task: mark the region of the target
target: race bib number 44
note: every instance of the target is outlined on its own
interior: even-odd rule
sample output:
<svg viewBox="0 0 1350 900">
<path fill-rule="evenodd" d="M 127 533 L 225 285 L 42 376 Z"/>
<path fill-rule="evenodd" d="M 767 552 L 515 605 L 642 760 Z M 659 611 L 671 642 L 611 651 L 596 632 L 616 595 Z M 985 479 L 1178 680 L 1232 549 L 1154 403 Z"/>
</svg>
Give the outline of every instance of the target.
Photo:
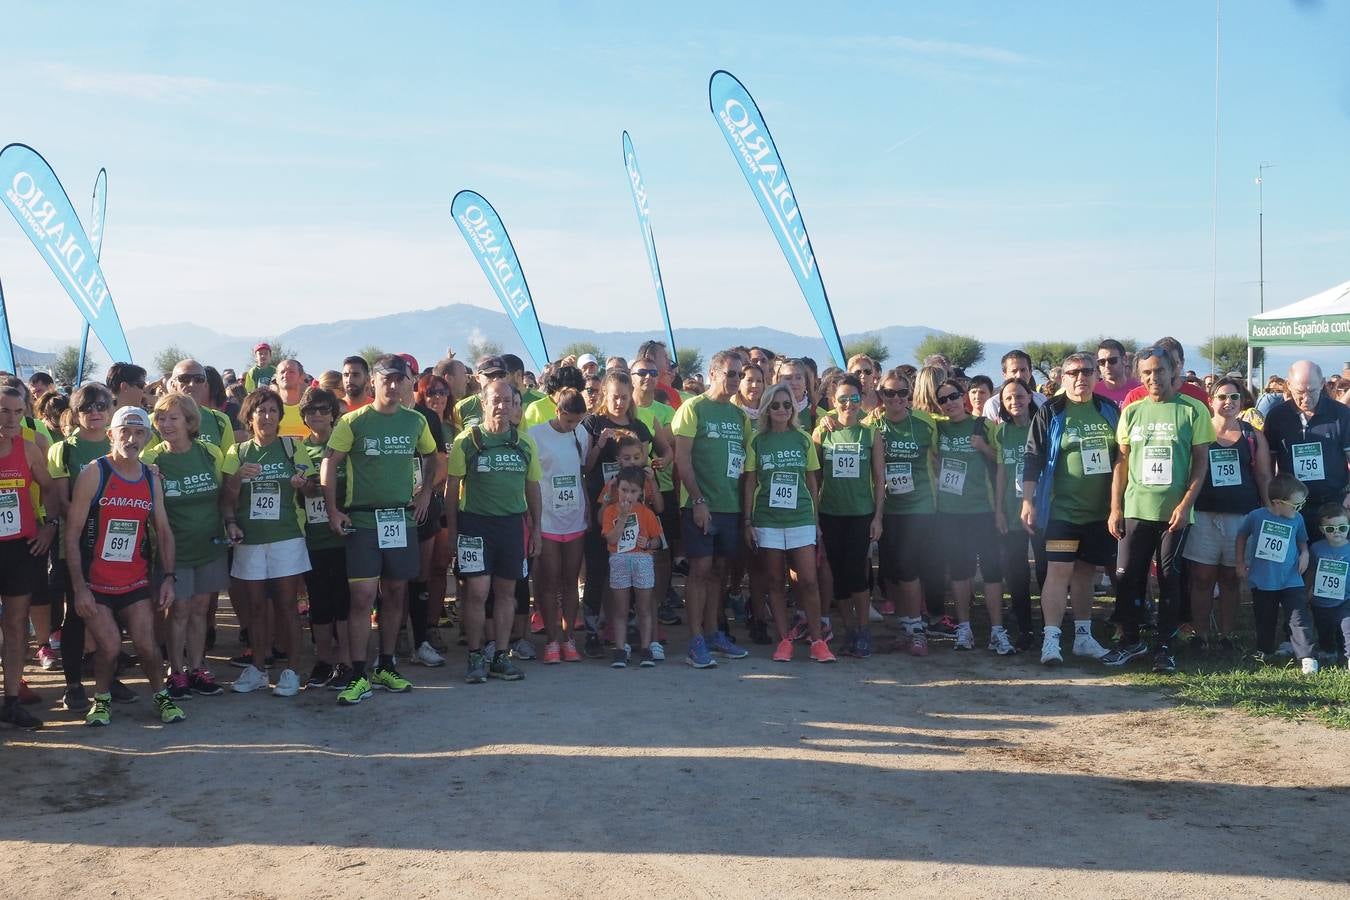
<svg viewBox="0 0 1350 900">
<path fill-rule="evenodd" d="M 1147 486 L 1156 486 L 1167 487 L 1173 485 L 1173 463 L 1172 446 L 1157 447 L 1145 446 L 1143 450 L 1143 466 L 1142 483 Z"/>
</svg>

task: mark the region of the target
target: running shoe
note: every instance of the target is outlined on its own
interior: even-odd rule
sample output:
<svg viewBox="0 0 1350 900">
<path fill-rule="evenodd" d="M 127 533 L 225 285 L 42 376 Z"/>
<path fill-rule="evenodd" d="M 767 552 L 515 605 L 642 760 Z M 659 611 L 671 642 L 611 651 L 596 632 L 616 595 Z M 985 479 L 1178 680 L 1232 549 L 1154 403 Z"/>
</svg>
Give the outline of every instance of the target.
<svg viewBox="0 0 1350 900">
<path fill-rule="evenodd" d="M 371 684 L 365 676 L 353 676 L 336 698 L 337 705 L 344 706 L 355 706 L 372 696 Z"/>
<path fill-rule="evenodd" d="M 791 662 L 793 654 L 793 643 L 789 640 L 785 639 L 780 641 L 775 651 L 772 656 L 772 660 L 776 662 Z"/>
<path fill-rule="evenodd" d="M 542 657 L 542 663 L 546 665 L 561 664 L 561 652 L 560 643 L 551 641 L 545 644 Z"/>
<path fill-rule="evenodd" d="M 974 645 L 973 631 L 969 622 L 958 624 L 954 636 L 954 649 L 960 651 L 965 651 L 974 650 Z"/>
<path fill-rule="evenodd" d="M 321 662 L 316 662 L 306 683 L 306 688 L 323 688 L 332 680 L 333 674 L 333 665 Z"/>
<path fill-rule="evenodd" d="M 809 642 L 809 631 L 806 619 L 803 613 L 797 612 L 785 638 L 794 642 Z"/>
<path fill-rule="evenodd" d="M 485 655 L 480 651 L 471 651 L 468 656 L 465 681 L 469 684 L 481 684 L 487 681 L 487 664 Z"/>
<path fill-rule="evenodd" d="M 710 651 L 727 658 L 734 659 L 740 659 L 748 656 L 749 652 L 735 644 L 727 633 L 723 631 L 716 631 L 709 644 Z"/>
<path fill-rule="evenodd" d="M 1088 632 L 1075 632 L 1072 650 L 1073 655 L 1097 659 L 1102 659 L 1110 652 L 1104 647 Z"/>
<path fill-rule="evenodd" d="M 822 639 L 828 643 L 834 640 L 834 634 L 831 623 L 827 618 L 822 616 L 821 621 L 821 629 Z"/>
<path fill-rule="evenodd" d="M 494 640 L 490 640 L 485 643 L 483 652 L 486 658 L 490 661 L 496 654 L 496 644 Z"/>
<path fill-rule="evenodd" d="M 610 667 L 617 669 L 627 668 L 631 651 L 631 645 L 625 644 L 621 647 L 616 647 L 613 651 Z"/>
<path fill-rule="evenodd" d="M 506 652 L 500 652 L 494 656 L 488 670 L 489 677 L 507 681 L 516 681 L 521 680 L 525 677 L 524 673 L 514 665 Z"/>
<path fill-rule="evenodd" d="M 667 602 L 663 602 L 658 609 L 657 618 L 659 623 L 663 625 L 678 625 L 682 623 L 682 618 L 678 612 L 678 608 Z"/>
<path fill-rule="evenodd" d="M 24 705 L 34 705 L 41 702 L 41 696 L 29 686 L 26 680 L 21 678 L 18 694 L 18 702 Z"/>
<path fill-rule="evenodd" d="M 927 657 L 929 645 L 926 631 L 921 630 L 915 632 L 912 637 L 912 641 L 909 647 L 909 654 L 916 657 Z"/>
<path fill-rule="evenodd" d="M 696 669 L 702 669 L 716 667 L 717 663 L 711 656 L 704 635 L 695 635 L 690 639 L 689 647 L 686 657 L 685 663 Z"/>
<path fill-rule="evenodd" d="M 990 636 L 987 649 L 1001 656 L 1015 655 L 1017 651 L 1010 640 L 1005 627 L 1000 627 L 991 628 Z"/>
<path fill-rule="evenodd" d="M 195 670 L 189 674 L 189 687 L 192 693 L 202 696 L 217 696 L 223 693 L 223 690 L 217 682 L 209 669 L 203 667 Z"/>
<path fill-rule="evenodd" d="M 1105 665 L 1115 667 L 1123 666 L 1135 659 L 1148 654 L 1148 647 L 1146 643 L 1139 641 L 1133 644 L 1123 645 L 1109 651 L 1099 660 Z"/>
<path fill-rule="evenodd" d="M 870 658 L 872 653 L 870 629 L 864 628 L 859 630 L 855 637 L 854 650 L 854 657 L 862 659 Z"/>
<path fill-rule="evenodd" d="M 427 642 L 439 653 L 444 654 L 447 648 L 441 628 L 436 625 L 427 629 Z"/>
<path fill-rule="evenodd" d="M 424 640 L 418 647 L 414 658 L 416 662 L 424 666 L 431 667 L 438 667 L 444 665 L 446 661 L 445 657 L 435 650 L 429 642 Z"/>
<path fill-rule="evenodd" d="M 229 665 L 236 668 L 244 669 L 253 665 L 253 653 L 251 649 L 245 649 L 242 653 L 228 660 Z"/>
<path fill-rule="evenodd" d="M 656 661 L 653 656 L 651 647 L 641 649 L 639 667 L 646 668 L 652 668 L 656 666 Z"/>
<path fill-rule="evenodd" d="M 269 685 L 269 680 L 267 674 L 254 666 L 250 665 L 241 672 L 239 676 L 231 685 L 231 690 L 236 693 L 246 693 L 266 689 Z"/>
<path fill-rule="evenodd" d="M 6 723 L 15 727 L 32 730 L 41 728 L 43 724 L 41 719 L 24 709 L 18 698 L 5 698 L 3 705 L 0 709 L 0 722 Z"/>
<path fill-rule="evenodd" d="M 580 662 L 582 657 L 578 651 L 573 640 L 569 639 L 561 644 L 561 653 L 564 662 Z"/>
<path fill-rule="evenodd" d="M 394 693 L 405 693 L 412 690 L 413 685 L 392 667 L 376 666 L 373 670 L 370 680 L 372 686 Z"/>
<path fill-rule="evenodd" d="M 883 621 L 883 617 L 881 613 L 874 604 L 869 603 L 867 608 L 868 610 L 868 621 L 873 623 Z"/>
<path fill-rule="evenodd" d="M 114 678 L 110 686 L 110 694 L 113 702 L 123 704 L 128 704 L 138 702 L 139 698 L 138 694 L 118 679 Z"/>
<path fill-rule="evenodd" d="M 687 577 L 689 573 L 689 566 L 687 558 L 677 558 L 672 561 L 672 573 Z"/>
<path fill-rule="evenodd" d="M 1063 660 L 1059 633 L 1047 633 L 1043 640 L 1040 658 L 1041 664 L 1051 666 L 1062 664 Z"/>
<path fill-rule="evenodd" d="M 603 647 L 598 634 L 592 631 L 588 631 L 585 638 L 582 651 L 585 657 L 593 659 L 600 658 L 603 654 Z"/>
<path fill-rule="evenodd" d="M 938 619 L 927 623 L 927 630 L 930 636 L 942 639 L 952 639 L 956 637 L 958 625 L 956 621 L 949 615 L 945 615 Z"/>
<path fill-rule="evenodd" d="M 346 664 L 339 663 L 334 667 L 333 674 L 327 685 L 330 690 L 339 691 L 344 690 L 355 676 L 354 672 L 350 666 Z"/>
<path fill-rule="evenodd" d="M 172 724 L 183 721 L 186 717 L 185 713 L 174 701 L 167 690 L 162 690 L 153 696 L 153 702 L 163 724 Z"/>
<path fill-rule="evenodd" d="M 81 683 L 67 686 L 62 698 L 62 707 L 69 712 L 80 713 L 86 712 L 90 707 L 91 703 Z"/>
<path fill-rule="evenodd" d="M 1153 673 L 1172 673 L 1176 671 L 1176 663 L 1169 649 L 1165 647 L 1160 647 L 1155 653 L 1153 658 L 1152 669 Z"/>
<path fill-rule="evenodd" d="M 276 683 L 271 692 L 273 696 L 286 697 L 292 697 L 298 695 L 300 688 L 300 684 L 298 676 L 294 670 L 287 668 L 281 672 Z"/>
<path fill-rule="evenodd" d="M 749 623 L 748 630 L 748 634 L 753 643 L 760 645 L 767 645 L 772 642 L 768 632 L 767 624 L 761 620 L 755 619 Z"/>
<path fill-rule="evenodd" d="M 657 662 L 665 661 L 666 654 L 663 642 L 655 640 L 650 643 L 650 652 L 653 660 Z"/>
<path fill-rule="evenodd" d="M 528 639 L 522 638 L 512 644 L 510 650 L 510 655 L 516 659 L 527 660 L 534 660 L 538 657 L 536 651 L 532 643 Z"/>
<path fill-rule="evenodd" d="M 110 706 L 112 699 L 111 694 L 102 694 L 94 693 L 93 702 L 85 717 L 85 725 L 93 727 L 107 727 L 110 723 Z"/>
<path fill-rule="evenodd" d="M 836 662 L 836 658 L 830 650 L 826 640 L 820 639 L 811 642 L 809 648 L 809 654 L 812 660 L 821 663 L 831 663 Z"/>
<path fill-rule="evenodd" d="M 37 658 L 39 665 L 45 672 L 56 668 L 59 663 L 59 658 L 50 645 L 42 645 L 37 652 Z"/>
<path fill-rule="evenodd" d="M 165 689 L 172 700 L 177 701 L 190 697 L 190 689 L 188 676 L 180 671 L 169 675 L 166 679 L 166 685 Z"/>
<path fill-rule="evenodd" d="M 896 607 L 894 602 L 890 600 L 882 600 L 876 607 L 878 612 L 884 616 L 894 616 L 896 613 Z"/>
<path fill-rule="evenodd" d="M 1301 659 L 1301 671 L 1303 675 L 1316 675 L 1320 669 L 1320 665 L 1317 659 L 1312 657 Z"/>
<path fill-rule="evenodd" d="M 536 611 L 531 614 L 529 625 L 531 634 L 540 634 L 544 633 L 546 629 L 541 613 Z"/>
<path fill-rule="evenodd" d="M 847 629 L 838 655 L 851 657 L 855 655 L 856 639 L 856 633 L 851 629 Z"/>
</svg>

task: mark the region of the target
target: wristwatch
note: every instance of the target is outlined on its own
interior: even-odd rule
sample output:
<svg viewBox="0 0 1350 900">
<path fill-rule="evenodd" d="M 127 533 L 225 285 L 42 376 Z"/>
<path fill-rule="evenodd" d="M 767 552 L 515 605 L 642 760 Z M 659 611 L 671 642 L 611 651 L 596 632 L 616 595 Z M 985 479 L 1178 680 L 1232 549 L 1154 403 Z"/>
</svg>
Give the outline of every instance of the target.
<svg viewBox="0 0 1350 900">
<path fill-rule="evenodd" d="M 706 505 L 707 502 L 705 497 L 701 496 L 692 501 L 692 505 L 696 506 L 699 505 Z"/>
</svg>

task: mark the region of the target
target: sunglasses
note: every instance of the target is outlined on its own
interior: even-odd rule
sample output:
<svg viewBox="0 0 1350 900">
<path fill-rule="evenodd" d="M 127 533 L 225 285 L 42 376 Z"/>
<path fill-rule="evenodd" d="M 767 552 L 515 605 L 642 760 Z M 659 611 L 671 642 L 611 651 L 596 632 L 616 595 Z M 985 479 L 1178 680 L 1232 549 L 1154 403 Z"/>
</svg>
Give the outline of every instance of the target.
<svg viewBox="0 0 1350 900">
<path fill-rule="evenodd" d="M 449 391 L 445 389 L 435 389 L 427 392 L 425 396 L 440 397 L 449 397 Z"/>
<path fill-rule="evenodd" d="M 1064 378 L 1068 378 L 1089 377 L 1095 375 L 1095 371 L 1088 368 L 1082 368 L 1080 369 L 1067 370 L 1062 373 Z"/>
<path fill-rule="evenodd" d="M 861 398 L 859 394 L 843 395 L 835 399 L 835 404 L 839 406 L 852 405 L 859 405 L 861 402 Z"/>
<path fill-rule="evenodd" d="M 952 393 L 954 394 L 942 395 L 938 395 L 936 399 L 941 404 L 945 404 L 960 400 L 963 396 L 959 393 Z"/>
<path fill-rule="evenodd" d="M 208 378 L 203 374 L 185 374 L 175 376 L 175 381 L 181 384 L 205 384 Z"/>
<path fill-rule="evenodd" d="M 1286 499 L 1276 499 L 1272 502 L 1285 504 L 1295 511 L 1301 510 L 1306 505 L 1306 496 L 1305 498 L 1296 502 Z"/>
<path fill-rule="evenodd" d="M 855 370 L 851 373 L 855 376 L 870 376 L 874 374 L 874 370 L 870 368 L 862 368 Z"/>
<path fill-rule="evenodd" d="M 888 389 L 882 388 L 877 391 L 883 399 L 907 399 L 910 395 L 910 391 L 904 388 L 896 389 Z"/>
<path fill-rule="evenodd" d="M 79 407 L 78 411 L 83 413 L 94 412 L 105 412 L 109 409 L 109 405 L 106 401 L 100 400 L 96 400 L 87 402 Z"/>
<path fill-rule="evenodd" d="M 1213 397 L 1220 402 L 1236 402 L 1240 400 L 1242 394 L 1235 392 L 1230 393 L 1216 393 Z"/>
<path fill-rule="evenodd" d="M 769 404 L 769 410 L 792 410 L 793 404 L 789 401 L 774 401 Z"/>
<path fill-rule="evenodd" d="M 1341 534 L 1350 533 L 1350 524 L 1346 524 L 1342 523 L 1337 525 L 1324 525 L 1320 526 L 1321 531 L 1326 534 L 1330 534 L 1341 533 Z"/>
<path fill-rule="evenodd" d="M 1109 357 L 1097 358 L 1097 366 L 1102 366 L 1115 365 L 1121 362 L 1121 357 L 1117 356 L 1107 356 Z"/>
<path fill-rule="evenodd" d="M 656 369 L 637 369 L 632 372 L 633 376 L 642 377 L 655 377 L 659 375 L 659 371 Z"/>
</svg>

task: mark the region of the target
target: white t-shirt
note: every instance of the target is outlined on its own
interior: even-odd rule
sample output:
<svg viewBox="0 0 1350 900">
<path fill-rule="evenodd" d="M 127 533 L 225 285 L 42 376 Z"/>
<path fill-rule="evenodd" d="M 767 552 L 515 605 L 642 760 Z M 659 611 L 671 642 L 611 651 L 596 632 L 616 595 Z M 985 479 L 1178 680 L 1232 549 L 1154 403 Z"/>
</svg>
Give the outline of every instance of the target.
<svg viewBox="0 0 1350 900">
<path fill-rule="evenodd" d="M 1002 405 L 1000 397 L 996 394 L 987 401 L 981 413 L 984 418 L 990 421 L 997 422 L 1001 420 Z M 1044 405 L 1048 398 L 1038 392 L 1032 392 L 1031 397 L 1034 411 Z"/>
<path fill-rule="evenodd" d="M 542 476 L 540 482 L 543 504 L 541 523 L 543 533 L 554 535 L 573 534 L 586 530 L 588 499 L 585 495 L 585 483 L 582 474 L 582 463 L 589 450 L 589 435 L 581 426 L 570 432 L 558 432 L 549 421 L 533 426 L 527 432 L 537 445 Z"/>
</svg>

